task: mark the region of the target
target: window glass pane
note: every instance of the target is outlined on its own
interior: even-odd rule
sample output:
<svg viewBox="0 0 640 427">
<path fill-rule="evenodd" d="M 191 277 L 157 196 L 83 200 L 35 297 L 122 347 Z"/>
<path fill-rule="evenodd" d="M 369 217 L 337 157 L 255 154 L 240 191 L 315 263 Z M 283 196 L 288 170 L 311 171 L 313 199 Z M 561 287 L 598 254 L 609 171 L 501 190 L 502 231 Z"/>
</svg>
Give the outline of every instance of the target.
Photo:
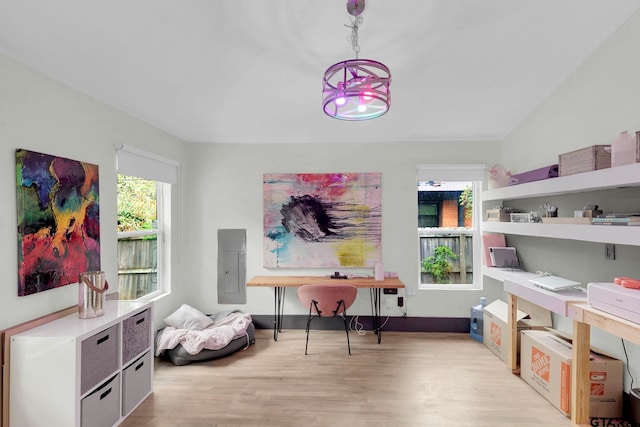
<svg viewBox="0 0 640 427">
<path fill-rule="evenodd" d="M 157 249 L 158 238 L 156 234 L 152 235 L 123 238 L 118 238 L 118 277 L 119 295 L 120 299 L 136 299 L 142 297 L 158 290 Z"/>
<path fill-rule="evenodd" d="M 421 284 L 474 284 L 474 235 L 476 231 L 473 222 L 473 183 L 465 181 L 426 181 L 418 183 L 418 219 L 420 251 L 420 270 Z"/>
<path fill-rule="evenodd" d="M 159 238 L 157 204 L 157 182 L 124 175 L 118 175 L 118 283 L 120 299 L 136 299 L 142 297 L 158 290 L 158 252 Z"/>
<path fill-rule="evenodd" d="M 437 205 L 435 204 L 428 204 L 420 203 L 419 206 L 419 215 L 431 215 L 429 216 L 437 215 Z"/>
<path fill-rule="evenodd" d="M 157 229 L 157 183 L 154 181 L 118 174 L 118 231 L 122 232 Z"/>
<path fill-rule="evenodd" d="M 424 203 L 419 201 L 419 214 L 418 221 L 419 227 L 438 227 L 438 205 L 433 203 Z"/>
<path fill-rule="evenodd" d="M 461 231 L 439 235 L 435 233 L 428 233 L 420 236 L 421 276 L 421 283 L 426 284 L 470 284 L 474 282 L 473 277 L 473 234 Z"/>
</svg>

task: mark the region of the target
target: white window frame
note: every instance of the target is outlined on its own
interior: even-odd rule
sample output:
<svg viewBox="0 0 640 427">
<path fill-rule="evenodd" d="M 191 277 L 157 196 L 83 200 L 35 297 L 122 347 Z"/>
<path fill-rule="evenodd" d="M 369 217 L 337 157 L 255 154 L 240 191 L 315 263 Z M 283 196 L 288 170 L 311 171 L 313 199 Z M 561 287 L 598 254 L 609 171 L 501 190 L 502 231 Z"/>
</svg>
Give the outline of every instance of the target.
<svg viewBox="0 0 640 427">
<path fill-rule="evenodd" d="M 156 189 L 157 228 L 151 230 L 144 230 L 118 233 L 118 237 L 131 237 L 149 235 L 157 235 L 157 277 L 158 285 L 157 290 L 139 298 L 135 301 L 153 301 L 161 298 L 171 293 L 171 240 L 170 236 L 171 224 L 171 194 L 172 185 L 177 184 L 180 163 L 130 146 L 122 145 L 117 147 L 118 173 L 155 181 Z"/>
<path fill-rule="evenodd" d="M 418 227 L 418 204 L 416 196 L 416 210 L 417 250 L 417 274 L 418 290 L 482 290 L 482 236 L 481 223 L 482 217 L 481 212 L 482 200 L 481 202 L 482 181 L 485 174 L 486 165 L 476 164 L 457 164 L 455 165 L 417 165 L 417 182 L 432 181 L 441 181 L 472 182 L 473 198 L 472 223 L 473 261 L 473 283 L 461 284 L 427 284 L 421 283 L 420 237 L 425 235 Z"/>
</svg>

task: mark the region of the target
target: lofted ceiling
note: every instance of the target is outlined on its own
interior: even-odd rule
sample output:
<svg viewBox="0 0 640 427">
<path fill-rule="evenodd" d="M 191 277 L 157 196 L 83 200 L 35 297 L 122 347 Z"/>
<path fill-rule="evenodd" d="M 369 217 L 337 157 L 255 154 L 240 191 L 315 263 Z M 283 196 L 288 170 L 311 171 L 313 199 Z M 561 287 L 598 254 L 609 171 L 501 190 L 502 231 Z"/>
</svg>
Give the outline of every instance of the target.
<svg viewBox="0 0 640 427">
<path fill-rule="evenodd" d="M 80 91 L 188 141 L 238 143 L 381 142 L 500 139 L 506 136 L 640 7 L 640 0 L 367 0 L 359 33 L 360 58 L 376 59 L 392 69 L 391 110 L 379 119 L 361 122 L 344 122 L 326 117 L 321 109 L 322 74 L 331 64 L 354 57 L 348 38 L 350 21 L 345 0 L 0 0 L 0 52 Z"/>
</svg>

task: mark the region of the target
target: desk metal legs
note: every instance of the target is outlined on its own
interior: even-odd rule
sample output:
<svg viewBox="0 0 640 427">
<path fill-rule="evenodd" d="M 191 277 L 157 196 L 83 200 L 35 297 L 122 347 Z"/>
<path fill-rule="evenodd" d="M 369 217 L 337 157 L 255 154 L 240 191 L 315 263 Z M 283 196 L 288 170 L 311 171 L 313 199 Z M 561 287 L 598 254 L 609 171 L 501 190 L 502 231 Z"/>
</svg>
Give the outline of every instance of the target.
<svg viewBox="0 0 640 427">
<path fill-rule="evenodd" d="M 373 330 L 377 338 L 378 345 L 381 343 L 382 333 L 381 310 L 381 300 L 382 288 L 370 288 L 371 297 L 372 315 Z M 282 329 L 285 293 L 286 288 L 281 286 L 276 286 L 274 289 L 274 329 L 273 331 L 274 341 L 277 341 L 278 335 Z"/>
<path fill-rule="evenodd" d="M 279 332 L 281 332 L 282 326 L 284 307 L 285 287 L 276 286 L 274 290 L 274 305 L 275 303 L 274 312 L 274 341 L 277 341 Z"/>
<path fill-rule="evenodd" d="M 382 325 L 380 316 L 381 310 L 381 296 L 382 288 L 370 288 L 371 297 L 372 313 L 373 330 L 377 337 L 378 344 L 382 343 L 381 342 L 382 332 Z"/>
</svg>

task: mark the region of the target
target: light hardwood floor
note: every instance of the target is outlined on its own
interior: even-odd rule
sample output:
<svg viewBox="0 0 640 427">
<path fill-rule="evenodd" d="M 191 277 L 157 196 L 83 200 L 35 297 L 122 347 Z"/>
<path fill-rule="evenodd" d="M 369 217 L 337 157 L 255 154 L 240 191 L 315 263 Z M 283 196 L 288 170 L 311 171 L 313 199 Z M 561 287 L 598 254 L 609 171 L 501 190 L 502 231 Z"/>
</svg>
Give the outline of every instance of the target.
<svg viewBox="0 0 640 427">
<path fill-rule="evenodd" d="M 347 355 L 345 333 L 337 331 L 311 331 L 308 356 L 304 356 L 305 334 L 302 330 L 283 331 L 274 343 L 271 330 L 257 330 L 255 345 L 224 359 L 179 367 L 156 359 L 153 394 L 123 423 L 123 427 L 145 426 L 156 427 L 294 426 L 397 427 L 411 426 L 456 427 L 570 427 L 571 422 L 520 378 L 510 373 L 505 364 L 487 349 L 464 334 L 408 333 L 386 332 L 380 346 L 371 333 L 363 336 L 351 332 L 352 356 Z"/>
</svg>

